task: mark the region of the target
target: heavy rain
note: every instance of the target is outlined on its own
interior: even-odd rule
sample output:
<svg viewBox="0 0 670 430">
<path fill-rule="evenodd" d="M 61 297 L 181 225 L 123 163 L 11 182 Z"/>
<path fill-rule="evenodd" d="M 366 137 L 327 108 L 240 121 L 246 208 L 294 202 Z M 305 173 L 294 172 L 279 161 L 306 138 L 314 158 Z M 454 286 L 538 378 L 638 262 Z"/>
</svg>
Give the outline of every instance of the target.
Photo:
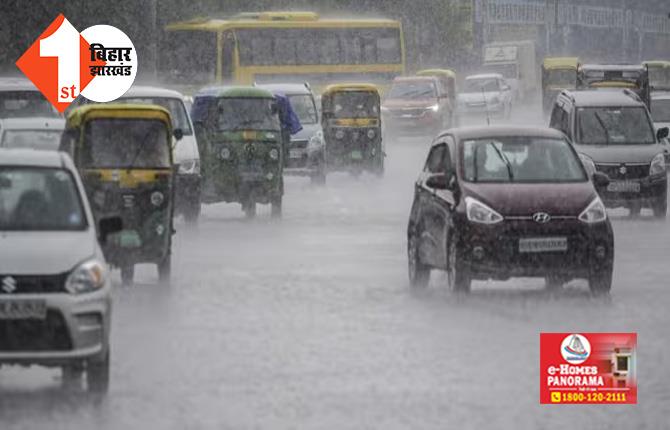
<svg viewBox="0 0 670 430">
<path fill-rule="evenodd" d="M 116 0 L 2 0 L 0 10 L 0 429 L 529 429 L 670 429 L 670 344 L 670 225 L 667 220 L 670 107 L 670 3 L 666 0 Z M 637 333 L 635 351 L 612 346 L 605 369 L 596 366 L 596 333 Z M 564 371 L 546 370 L 541 334 L 561 333 L 568 344 L 550 353 L 560 358 L 566 349 L 586 364 L 552 363 Z M 99 25 L 114 26 L 129 38 L 90 39 Z M 65 85 L 66 63 L 77 71 L 73 86 Z M 591 395 L 601 388 L 609 397 Z"/>
</svg>

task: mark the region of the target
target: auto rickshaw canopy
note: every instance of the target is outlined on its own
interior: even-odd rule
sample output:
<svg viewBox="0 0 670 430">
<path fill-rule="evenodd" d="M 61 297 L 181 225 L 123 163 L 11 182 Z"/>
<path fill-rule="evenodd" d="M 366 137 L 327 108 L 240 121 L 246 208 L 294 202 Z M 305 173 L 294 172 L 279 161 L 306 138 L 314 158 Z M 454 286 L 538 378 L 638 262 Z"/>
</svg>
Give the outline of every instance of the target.
<svg viewBox="0 0 670 430">
<path fill-rule="evenodd" d="M 168 110 L 162 107 L 154 105 L 138 104 L 120 104 L 108 103 L 106 104 L 94 104 L 78 107 L 72 110 L 69 114 L 66 121 L 66 128 L 71 129 L 80 127 L 90 120 L 103 118 L 153 119 L 162 121 L 171 132 L 172 126 L 170 114 Z"/>
<path fill-rule="evenodd" d="M 370 92 L 379 95 L 379 89 L 376 85 L 367 83 L 344 83 L 342 84 L 332 84 L 326 87 L 322 93 L 322 97 L 328 97 L 335 93 L 340 92 Z"/>
<path fill-rule="evenodd" d="M 443 77 L 452 79 L 456 79 L 456 74 L 453 70 L 449 69 L 425 69 L 417 72 L 416 75 L 419 76 L 430 76 Z"/>
<path fill-rule="evenodd" d="M 546 70 L 563 69 L 577 70 L 579 63 L 579 57 L 548 57 L 543 60 L 542 68 Z"/>
</svg>

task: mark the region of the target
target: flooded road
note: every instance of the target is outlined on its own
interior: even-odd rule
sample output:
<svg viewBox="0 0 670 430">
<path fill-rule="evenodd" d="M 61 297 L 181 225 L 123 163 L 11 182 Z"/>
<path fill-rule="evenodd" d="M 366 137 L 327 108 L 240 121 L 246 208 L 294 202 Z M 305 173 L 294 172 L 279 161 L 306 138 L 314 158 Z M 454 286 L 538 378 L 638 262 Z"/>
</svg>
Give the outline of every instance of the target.
<svg viewBox="0 0 670 430">
<path fill-rule="evenodd" d="M 59 371 L 12 368 L 0 370 L 0 429 L 243 429 L 322 428 L 503 429 L 616 428 L 667 429 L 670 413 L 668 328 L 670 297 L 670 223 L 653 221 L 650 216 L 628 220 L 625 211 L 613 212 L 616 248 L 614 280 L 610 299 L 591 298 L 585 282 L 573 282 L 557 293 L 546 292 L 540 280 L 474 283 L 471 297 L 461 298 L 448 291 L 444 274 L 434 272 L 428 291 L 414 295 L 408 288 L 405 248 L 405 231 L 415 179 L 424 161 L 429 142 L 414 138 L 388 145 L 387 174 L 383 179 L 332 175 L 323 189 L 298 178 L 287 179 L 283 221 L 272 221 L 264 208 L 256 220 L 246 221 L 238 205 L 205 206 L 200 225 L 192 229 L 179 222 L 175 243 L 174 280 L 171 286 L 158 285 L 154 267 L 139 268 L 136 285 L 125 289 L 117 284 L 113 319 L 111 388 L 107 399 L 99 405 L 75 388 L 61 389 Z M 539 332 L 637 331 L 638 335 L 639 404 L 635 406 L 543 406 L 539 404 Z M 537 122 L 529 115 L 516 117 L 519 122 Z"/>
</svg>

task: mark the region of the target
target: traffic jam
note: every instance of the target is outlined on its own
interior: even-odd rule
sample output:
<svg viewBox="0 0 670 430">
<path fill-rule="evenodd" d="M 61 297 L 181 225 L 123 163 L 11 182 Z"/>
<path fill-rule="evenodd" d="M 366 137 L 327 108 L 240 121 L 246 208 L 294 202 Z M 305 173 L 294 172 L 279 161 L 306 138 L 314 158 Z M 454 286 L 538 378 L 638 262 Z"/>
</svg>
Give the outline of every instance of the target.
<svg viewBox="0 0 670 430">
<path fill-rule="evenodd" d="M 551 52 L 538 40 L 496 39 L 493 30 L 466 62 L 416 63 L 403 19 L 275 10 L 226 14 L 167 22 L 158 41 L 156 72 L 124 81 L 130 57 L 119 42 L 91 43 L 80 61 L 93 82 L 65 104 L 54 103 L 32 71 L 27 52 L 0 81 L 0 427 L 5 428 L 168 428 L 445 428 L 449 422 L 465 428 L 540 428 L 577 419 L 591 426 L 665 428 L 668 410 L 660 411 L 668 393 L 661 380 L 670 375 L 662 361 L 668 302 L 668 166 L 670 162 L 670 52 L 624 61 L 580 54 L 577 48 Z M 640 387 L 657 378 L 647 404 L 633 414 L 564 410 L 542 416 L 536 409 L 538 332 L 644 332 L 648 353 L 640 352 Z M 103 79 L 125 88 L 114 97 L 99 97 Z M 572 334 L 572 354 L 592 351 Z M 107 407 L 110 413 L 100 417 L 89 411 Z M 499 379 L 507 390 L 483 382 Z M 516 342 L 524 357 L 509 349 Z M 611 371 L 621 379 L 627 370 Z"/>
</svg>

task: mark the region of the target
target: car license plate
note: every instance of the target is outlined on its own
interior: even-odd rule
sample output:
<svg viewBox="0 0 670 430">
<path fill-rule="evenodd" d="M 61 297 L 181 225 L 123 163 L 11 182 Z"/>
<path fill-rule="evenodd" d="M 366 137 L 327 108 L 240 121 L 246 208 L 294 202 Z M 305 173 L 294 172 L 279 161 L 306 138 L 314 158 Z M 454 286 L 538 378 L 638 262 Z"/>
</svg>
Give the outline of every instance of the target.
<svg viewBox="0 0 670 430">
<path fill-rule="evenodd" d="M 567 237 L 551 237 L 549 238 L 525 238 L 519 240 L 519 251 L 522 253 L 557 252 L 562 252 L 567 251 L 568 247 Z"/>
<path fill-rule="evenodd" d="M 608 185 L 607 190 L 611 192 L 631 192 L 640 193 L 640 183 L 635 181 L 613 181 Z"/>
<path fill-rule="evenodd" d="M 354 160 L 360 160 L 363 158 L 362 153 L 362 152 L 357 150 L 351 152 L 351 158 Z"/>
<path fill-rule="evenodd" d="M 0 320 L 40 319 L 46 319 L 46 303 L 42 300 L 14 300 L 4 300 L 0 301 Z"/>
<path fill-rule="evenodd" d="M 289 157 L 292 159 L 298 159 L 303 157 L 304 151 L 301 149 L 290 149 L 289 152 Z"/>
</svg>

